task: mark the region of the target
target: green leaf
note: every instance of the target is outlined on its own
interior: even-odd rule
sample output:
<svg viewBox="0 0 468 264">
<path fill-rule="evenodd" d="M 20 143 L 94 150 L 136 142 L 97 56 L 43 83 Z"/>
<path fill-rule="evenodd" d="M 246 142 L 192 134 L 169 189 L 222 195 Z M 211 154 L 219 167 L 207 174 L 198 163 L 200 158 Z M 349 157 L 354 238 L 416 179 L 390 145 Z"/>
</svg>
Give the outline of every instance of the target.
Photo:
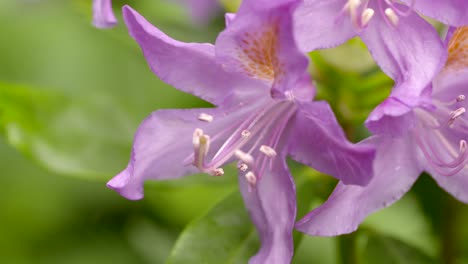
<svg viewBox="0 0 468 264">
<path fill-rule="evenodd" d="M 76 14 L 76 6 L 70 2 L 43 1 L 30 5 L 14 4 L 6 16 L 0 16 L 0 31 L 10 37 L 0 43 L 0 57 L 2 58 L 0 108 L 1 121 L 0 126 L 8 143 L 21 151 L 44 167 L 56 173 L 91 179 L 107 180 L 124 168 L 128 162 L 133 136 L 140 122 L 153 111 L 160 108 L 209 107 L 207 103 L 166 85 L 151 72 L 136 42 L 130 38 L 121 19 L 118 28 L 110 30 L 99 30 L 91 26 L 90 21 Z M 191 36 L 183 33 L 191 31 L 190 27 L 162 21 L 169 34 Z M 155 18 L 167 8 L 157 9 L 160 4 L 149 10 Z M 206 38 L 213 34 L 213 30 L 207 30 L 206 34 L 198 34 Z M 4 23 L 22 17 L 17 23 Z M 115 37 L 127 40 L 117 42 Z M 78 0 L 88 5 L 90 1 Z"/>
<path fill-rule="evenodd" d="M 168 259 L 167 264 L 198 263 L 210 264 L 211 263 L 247 263 L 250 258 L 256 253 L 260 245 L 257 232 L 246 210 L 241 196 L 236 187 L 234 192 L 234 190 L 212 208 L 209 212 L 197 219 L 187 226 L 180 236 Z M 322 197 L 323 189 L 329 189 L 330 183 L 335 181 L 330 181 L 330 177 L 326 178 L 311 170 L 291 161 L 288 165 L 295 176 L 297 201 L 298 205 L 298 219 L 310 211 L 311 205 L 322 201 Z M 298 247 L 302 240 L 303 234 L 298 232 L 294 232 L 294 237 L 295 247 Z"/>
<path fill-rule="evenodd" d="M 367 237 L 363 238 L 366 245 L 362 257 L 362 263 L 375 264 L 375 263 L 384 264 L 434 264 L 437 262 L 417 249 L 399 240 L 374 233 L 370 233 Z"/>
<path fill-rule="evenodd" d="M 168 259 L 167 264 L 203 263 L 206 264 L 233 263 L 247 263 L 248 259 L 255 253 L 259 246 L 256 232 L 244 207 L 240 193 L 236 190 L 211 209 L 207 214 L 191 223 L 183 232 L 179 238 Z"/>
<path fill-rule="evenodd" d="M 112 107 L 112 103 L 103 101 L 98 102 L 83 101 L 79 99 L 73 99 L 57 91 L 0 83 L 0 125 L 8 142 L 19 150 L 37 161 L 43 166 L 59 173 L 84 177 L 99 178 L 108 177 L 109 173 L 116 170 L 115 164 L 125 164 L 130 150 L 131 131 L 132 123 L 125 114 Z M 115 133 L 115 131 L 124 131 L 127 133 Z M 102 120 L 108 120 L 104 124 Z"/>
<path fill-rule="evenodd" d="M 388 235 L 406 243 L 411 246 L 417 248 L 426 254 L 433 257 L 437 255 L 438 244 L 431 229 L 431 226 L 421 207 L 416 198 L 412 193 L 409 193 L 400 200 L 391 206 L 375 213 L 369 216 L 362 224 L 361 229 L 369 229 L 380 234 Z"/>
</svg>

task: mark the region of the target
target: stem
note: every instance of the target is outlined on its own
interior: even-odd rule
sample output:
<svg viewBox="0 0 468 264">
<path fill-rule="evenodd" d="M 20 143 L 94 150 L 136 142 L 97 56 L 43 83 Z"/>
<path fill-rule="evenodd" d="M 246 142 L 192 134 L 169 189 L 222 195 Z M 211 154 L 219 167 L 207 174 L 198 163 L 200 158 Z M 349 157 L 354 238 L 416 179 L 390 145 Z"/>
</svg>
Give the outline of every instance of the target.
<svg viewBox="0 0 468 264">
<path fill-rule="evenodd" d="M 338 237 L 338 248 L 340 257 L 339 258 L 339 264 L 358 264 L 357 251 L 356 237 L 356 233 L 350 233 L 352 234 L 342 235 Z"/>
<path fill-rule="evenodd" d="M 453 264 L 456 262 L 457 248 L 457 243 L 458 233 L 457 227 L 459 223 L 457 223 L 459 209 L 460 211 L 459 205 L 456 200 L 451 197 L 444 197 L 443 204 L 443 214 L 444 216 L 442 220 L 442 243 L 441 254 L 444 264 Z"/>
</svg>

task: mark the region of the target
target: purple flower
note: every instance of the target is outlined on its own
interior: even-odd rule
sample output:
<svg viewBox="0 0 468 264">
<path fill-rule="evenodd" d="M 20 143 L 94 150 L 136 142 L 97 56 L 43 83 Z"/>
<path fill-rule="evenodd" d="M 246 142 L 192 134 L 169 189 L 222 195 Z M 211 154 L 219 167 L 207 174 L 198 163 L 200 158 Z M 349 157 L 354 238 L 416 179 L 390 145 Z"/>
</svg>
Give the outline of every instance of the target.
<svg viewBox="0 0 468 264">
<path fill-rule="evenodd" d="M 236 18 L 230 17 L 230 25 L 218 38 L 215 46 L 210 44 L 184 43 L 172 39 L 153 26 L 140 15 L 129 7 L 124 7 L 123 14 L 131 35 L 140 45 L 151 69 L 163 80 L 180 90 L 191 93 L 213 104 L 216 108 L 177 110 L 160 110 L 153 113 L 141 124 L 136 134 L 130 161 L 127 168 L 108 182 L 108 186 L 129 199 L 141 199 L 143 195 L 143 182 L 148 179 L 160 180 L 177 178 L 201 171 L 214 176 L 224 175 L 223 167 L 226 163 L 237 162 L 240 188 L 249 212 L 260 234 L 262 246 L 258 254 L 251 259 L 251 263 L 289 263 L 293 253 L 292 233 L 296 212 L 295 187 L 286 163 L 287 154 L 298 161 L 338 178 L 347 184 L 367 184 L 371 177 L 375 149 L 364 144 L 357 146 L 347 141 L 328 104 L 322 101 L 313 102 L 314 90 L 307 72 L 308 58 L 296 48 L 291 29 L 291 10 L 296 6 L 291 2 L 269 8 L 255 9 L 255 1 L 244 1 Z"/>
<path fill-rule="evenodd" d="M 443 46 L 435 29 L 415 12 L 414 9 L 450 25 L 468 25 L 468 1 L 452 0 L 403 0 L 407 5 L 400 4 L 395 0 L 305 0 L 297 10 L 294 18 L 298 44 L 304 50 L 309 51 L 319 48 L 329 48 L 340 44 L 357 35 L 365 42 L 371 54 L 385 73 L 395 80 L 395 86 L 389 99 L 382 104 L 370 115 L 366 123 L 368 128 L 375 133 L 381 133 L 383 129 L 392 129 L 392 119 L 408 113 L 415 106 L 421 103 L 419 99 L 426 86 L 430 83 L 443 66 L 445 60 L 444 56 L 433 56 L 443 51 Z M 403 104 L 409 106 L 406 110 L 401 107 L 395 108 L 395 104 Z M 404 131 L 391 131 L 398 135 Z"/>
<path fill-rule="evenodd" d="M 112 9 L 112 4 L 111 0 L 93 0 L 93 24 L 98 28 L 107 28 L 115 26 L 117 23 L 117 21 Z"/>
<path fill-rule="evenodd" d="M 409 189 L 423 171 L 429 172 L 439 185 L 462 202 L 468 203 L 468 152 L 467 148 L 468 130 L 468 120 L 465 112 L 467 105 L 465 97 L 468 91 L 468 27 L 463 27 L 454 32 L 448 45 L 449 56 L 443 70 L 426 90 L 423 94 L 427 103 L 410 111 L 407 115 L 411 115 L 416 120 L 407 133 L 399 137 L 393 137 L 389 135 L 380 135 L 369 138 L 368 142 L 377 145 L 377 154 L 374 167 L 374 177 L 366 187 L 338 185 L 326 203 L 316 209 L 297 223 L 296 228 L 301 231 L 312 235 L 331 236 L 353 232 L 367 215 L 381 208 L 386 207 L 402 197 Z M 408 126 L 404 122 L 396 126 Z"/>
</svg>

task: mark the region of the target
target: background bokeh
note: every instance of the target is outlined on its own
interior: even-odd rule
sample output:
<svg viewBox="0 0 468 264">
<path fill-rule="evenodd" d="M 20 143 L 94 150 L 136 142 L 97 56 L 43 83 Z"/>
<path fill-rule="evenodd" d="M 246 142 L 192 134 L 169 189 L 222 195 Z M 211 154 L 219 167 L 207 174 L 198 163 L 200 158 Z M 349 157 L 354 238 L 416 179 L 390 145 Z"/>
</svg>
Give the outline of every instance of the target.
<svg viewBox="0 0 468 264">
<path fill-rule="evenodd" d="M 133 134 L 141 120 L 154 110 L 161 108 L 210 107 L 207 103 L 164 84 L 150 71 L 137 45 L 129 36 L 121 19 L 118 27 L 110 30 L 99 30 L 91 26 L 91 0 L 0 0 L 0 210 L 0 263 L 123 263 L 245 263 L 258 247 L 258 239 L 237 191 L 235 170 L 231 168 L 224 177 L 214 179 L 206 175 L 196 175 L 181 180 L 146 184 L 146 198 L 140 201 L 128 201 L 105 187 L 105 182 L 125 167 L 129 156 Z M 295 233 L 296 255 L 293 263 L 440 263 L 455 264 L 468 263 L 468 206 L 461 204 L 439 189 L 429 176 L 424 174 L 406 197 L 394 205 L 369 217 L 356 234 L 334 238 L 310 237 Z M 311 72 L 317 82 L 320 98 L 330 101 L 350 139 L 359 140 L 367 135 L 362 123 L 369 111 L 387 95 L 392 83 L 373 63 L 361 41 L 352 40 L 344 46 L 333 50 L 311 53 Z M 222 13 L 206 26 L 192 25 L 187 10 L 170 1 L 113 1 L 117 11 L 125 2 L 133 6 L 153 23 L 173 37 L 183 41 L 212 42 L 223 27 Z M 331 191 L 335 183 L 333 179 L 291 162 L 298 189 L 299 217 L 322 202 Z M 231 2 L 225 1 L 231 12 L 234 8 Z"/>
</svg>

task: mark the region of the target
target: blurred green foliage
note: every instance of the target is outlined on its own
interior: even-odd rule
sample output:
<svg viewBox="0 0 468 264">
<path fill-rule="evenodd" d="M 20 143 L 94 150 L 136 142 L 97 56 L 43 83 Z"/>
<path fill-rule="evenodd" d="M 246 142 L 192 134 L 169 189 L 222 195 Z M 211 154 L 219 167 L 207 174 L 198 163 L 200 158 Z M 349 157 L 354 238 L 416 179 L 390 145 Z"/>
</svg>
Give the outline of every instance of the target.
<svg viewBox="0 0 468 264">
<path fill-rule="evenodd" d="M 91 27 L 90 0 L 11 1 L 0 0 L 0 31 L 3 37 L 0 43 L 0 132 L 3 136 L 0 142 L 0 187 L 0 263 L 123 263 L 245 263 L 259 246 L 258 239 L 238 192 L 235 168 L 227 168 L 225 177 L 218 178 L 196 175 L 180 180 L 147 183 L 145 200 L 134 202 L 127 201 L 105 187 L 105 182 L 126 166 L 129 156 L 133 134 L 141 120 L 151 112 L 160 108 L 210 107 L 207 103 L 167 86 L 151 73 L 137 45 L 128 35 L 121 19 L 118 27 L 110 30 L 99 30 Z M 457 264 L 468 263 L 468 208 L 440 190 L 426 174 L 407 196 L 396 204 L 369 217 L 356 233 L 338 238 L 309 237 L 295 231 L 296 254 L 292 263 L 412 263 L 438 263 Z M 362 124 L 368 112 L 388 94 L 392 83 L 372 62 L 362 43 L 355 39 L 338 49 L 310 53 L 313 64 L 310 69 L 318 87 L 318 98 L 329 101 L 350 138 L 357 141 L 368 135 Z M 224 25 L 221 15 L 205 28 L 191 25 L 187 11 L 170 1 L 114 1 L 116 8 L 127 2 L 168 34 L 183 41 L 213 41 Z M 298 218 L 322 203 L 332 190 L 335 180 L 291 161 L 291 167 L 297 184 Z M 237 2 L 223 1 L 232 12 Z"/>
</svg>

